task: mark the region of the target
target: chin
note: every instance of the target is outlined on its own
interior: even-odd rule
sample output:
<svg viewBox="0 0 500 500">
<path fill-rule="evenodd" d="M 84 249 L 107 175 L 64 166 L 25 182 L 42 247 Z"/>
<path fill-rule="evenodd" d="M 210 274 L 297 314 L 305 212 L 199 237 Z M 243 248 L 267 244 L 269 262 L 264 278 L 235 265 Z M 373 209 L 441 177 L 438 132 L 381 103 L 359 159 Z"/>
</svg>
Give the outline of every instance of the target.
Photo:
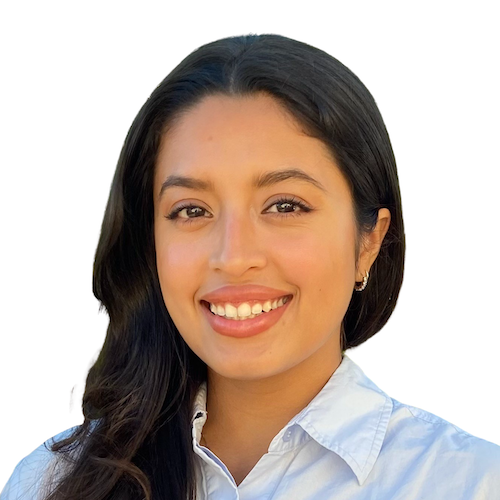
<svg viewBox="0 0 500 500">
<path fill-rule="evenodd" d="M 263 359 L 251 361 L 247 359 L 235 360 L 233 359 L 231 362 L 207 363 L 208 368 L 222 377 L 235 380 L 248 381 L 253 381 L 262 379 L 278 374 L 276 369 L 269 360 L 264 361 Z"/>
</svg>

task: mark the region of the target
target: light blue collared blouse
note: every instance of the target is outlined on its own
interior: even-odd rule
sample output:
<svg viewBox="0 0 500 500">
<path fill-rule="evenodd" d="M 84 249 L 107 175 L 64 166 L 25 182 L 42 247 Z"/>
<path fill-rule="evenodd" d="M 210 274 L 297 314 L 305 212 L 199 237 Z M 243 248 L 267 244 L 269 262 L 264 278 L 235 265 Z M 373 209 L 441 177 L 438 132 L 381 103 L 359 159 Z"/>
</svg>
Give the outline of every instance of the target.
<svg viewBox="0 0 500 500">
<path fill-rule="evenodd" d="M 340 365 L 316 397 L 275 436 L 267 452 L 238 486 L 223 462 L 207 448 L 199 444 L 203 426 L 206 420 L 206 382 L 200 387 L 193 410 L 192 441 L 196 459 L 197 500 L 481 500 L 500 500 L 500 446 L 471 435 L 452 424 L 424 410 L 401 403 L 380 390 L 348 356 L 344 355 Z M 52 454 L 43 445 L 19 463 L 0 496 L 1 500 L 36 499 L 42 479 L 52 460 Z M 71 431 L 58 434 L 57 439 Z"/>
</svg>

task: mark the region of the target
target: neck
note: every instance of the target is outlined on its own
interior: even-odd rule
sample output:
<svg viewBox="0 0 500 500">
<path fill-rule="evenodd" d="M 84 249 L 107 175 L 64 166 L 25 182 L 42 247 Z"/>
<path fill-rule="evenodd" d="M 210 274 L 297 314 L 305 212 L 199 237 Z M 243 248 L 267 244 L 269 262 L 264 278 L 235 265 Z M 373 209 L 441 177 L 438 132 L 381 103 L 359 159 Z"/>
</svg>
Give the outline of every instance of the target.
<svg viewBox="0 0 500 500">
<path fill-rule="evenodd" d="M 270 443 L 276 434 L 298 413 L 310 403 L 328 381 L 341 362 L 342 356 L 339 347 L 329 349 L 320 349 L 301 363 L 286 371 L 261 379 L 245 380 L 229 379 L 218 374 L 209 368 L 208 373 L 207 409 L 208 417 L 203 429 L 204 442 L 207 447 L 210 442 L 212 452 L 214 447 L 222 453 L 232 450 L 251 449 L 257 454 L 266 452 Z"/>
</svg>

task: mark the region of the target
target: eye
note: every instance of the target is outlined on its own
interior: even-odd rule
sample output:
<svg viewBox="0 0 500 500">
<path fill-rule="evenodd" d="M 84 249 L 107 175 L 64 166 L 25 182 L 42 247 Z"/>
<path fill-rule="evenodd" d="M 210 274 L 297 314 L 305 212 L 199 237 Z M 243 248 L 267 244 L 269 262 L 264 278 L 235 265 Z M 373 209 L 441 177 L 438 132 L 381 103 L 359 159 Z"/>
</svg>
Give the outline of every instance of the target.
<svg viewBox="0 0 500 500">
<path fill-rule="evenodd" d="M 303 215 L 301 214 L 309 212 L 313 209 L 294 197 L 281 197 L 270 205 L 265 213 L 271 213 L 283 218 Z M 199 206 L 192 203 L 187 203 L 176 208 L 165 217 L 170 220 L 188 224 L 195 222 L 195 219 L 200 219 L 204 218 L 203 215 L 207 210 Z M 272 207 L 276 207 L 276 210 L 268 210 Z M 184 212 L 185 212 L 185 216 L 179 216 Z M 210 215 L 206 218 L 211 218 L 214 216 Z"/>
<path fill-rule="evenodd" d="M 174 209 L 171 213 L 165 217 L 170 220 L 182 219 L 182 222 L 191 222 L 192 220 L 197 218 L 205 212 L 208 211 L 199 206 L 189 203 L 190 204 L 185 204 L 178 207 Z M 184 211 L 186 211 L 186 217 L 182 217 L 178 216 Z"/>
<path fill-rule="evenodd" d="M 268 210 L 268 213 L 280 214 L 280 216 L 288 217 L 289 216 L 298 216 L 311 211 L 313 209 L 306 204 L 295 198 L 282 197 L 276 201 L 269 207 L 277 207 L 277 211 L 272 211 Z"/>
</svg>

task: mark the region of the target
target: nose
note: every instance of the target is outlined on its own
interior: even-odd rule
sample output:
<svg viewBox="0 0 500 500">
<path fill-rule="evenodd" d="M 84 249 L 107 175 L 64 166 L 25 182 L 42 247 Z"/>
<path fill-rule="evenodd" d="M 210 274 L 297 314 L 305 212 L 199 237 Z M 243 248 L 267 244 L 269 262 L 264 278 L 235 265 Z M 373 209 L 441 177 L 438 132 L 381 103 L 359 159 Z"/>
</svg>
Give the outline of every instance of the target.
<svg viewBox="0 0 500 500">
<path fill-rule="evenodd" d="M 222 215 L 212 235 L 213 243 L 209 264 L 210 270 L 218 270 L 232 276 L 239 277 L 243 275 L 250 269 L 264 267 L 266 263 L 265 249 L 265 244 L 257 234 L 256 224 L 248 214 L 234 212 L 224 216 Z"/>
</svg>

